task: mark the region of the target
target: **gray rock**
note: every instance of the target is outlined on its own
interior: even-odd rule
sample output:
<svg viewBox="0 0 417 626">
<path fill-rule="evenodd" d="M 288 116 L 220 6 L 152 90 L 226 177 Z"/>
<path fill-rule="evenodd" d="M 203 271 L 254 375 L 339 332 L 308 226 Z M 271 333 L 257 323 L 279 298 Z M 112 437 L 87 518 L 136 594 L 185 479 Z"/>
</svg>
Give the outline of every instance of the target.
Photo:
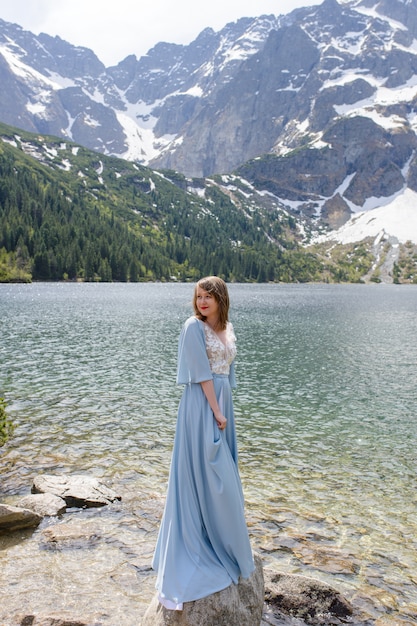
<svg viewBox="0 0 417 626">
<path fill-rule="evenodd" d="M 221 591 L 196 601 L 184 603 L 184 611 L 171 611 L 166 609 L 159 603 L 157 595 L 155 595 L 143 618 L 142 626 L 260 626 L 262 617 L 262 611 L 264 599 L 264 585 L 261 559 L 255 555 L 255 572 L 247 579 L 240 579 L 237 585 L 233 584 Z"/>
<path fill-rule="evenodd" d="M 102 484 L 94 477 L 82 475 L 66 476 L 40 475 L 35 477 L 32 489 L 32 493 L 49 493 L 64 499 L 67 505 L 71 507 L 101 507 L 117 500 L 121 500 L 121 496 L 117 495 L 114 491 Z"/>
<path fill-rule="evenodd" d="M 325 202 L 322 209 L 322 219 L 329 225 L 331 229 L 335 230 L 339 228 L 349 220 L 352 214 L 352 213 L 346 201 L 338 193 Z"/>
<path fill-rule="evenodd" d="M 42 517 L 33 511 L 26 509 L 3 504 L 0 504 L 0 533 L 3 533 L 16 530 L 38 526 L 42 519 Z"/>
<path fill-rule="evenodd" d="M 66 504 L 65 500 L 58 496 L 48 493 L 26 495 L 18 504 L 20 507 L 28 509 L 42 516 L 56 516 L 66 512 Z"/>
<path fill-rule="evenodd" d="M 268 614 L 272 614 L 276 611 L 278 617 L 283 614 L 306 621 L 310 624 L 336 624 L 341 623 L 352 616 L 353 610 L 349 602 L 338 592 L 331 587 L 317 580 L 298 575 L 283 574 L 265 570 L 265 600 Z M 274 624 L 274 620 L 266 623 Z"/>
</svg>

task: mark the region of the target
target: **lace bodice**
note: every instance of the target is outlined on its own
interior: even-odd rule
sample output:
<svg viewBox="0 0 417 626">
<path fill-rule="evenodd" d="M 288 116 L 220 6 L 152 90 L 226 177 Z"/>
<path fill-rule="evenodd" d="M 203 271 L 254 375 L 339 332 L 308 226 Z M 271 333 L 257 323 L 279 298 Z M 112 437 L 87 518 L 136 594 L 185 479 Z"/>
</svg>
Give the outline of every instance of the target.
<svg viewBox="0 0 417 626">
<path fill-rule="evenodd" d="M 237 353 L 236 344 L 236 339 L 232 324 L 227 321 L 226 334 L 226 341 L 225 345 L 220 338 L 211 328 L 208 324 L 204 323 L 204 327 L 207 353 L 211 371 L 216 374 L 229 374 L 230 365 L 234 359 Z"/>
</svg>

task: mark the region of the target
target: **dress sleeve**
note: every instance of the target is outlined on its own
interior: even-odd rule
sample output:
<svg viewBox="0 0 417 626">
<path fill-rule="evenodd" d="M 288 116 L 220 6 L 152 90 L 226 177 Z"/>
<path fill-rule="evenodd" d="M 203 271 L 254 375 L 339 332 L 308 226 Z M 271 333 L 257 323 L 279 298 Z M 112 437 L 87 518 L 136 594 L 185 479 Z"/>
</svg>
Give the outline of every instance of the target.
<svg viewBox="0 0 417 626">
<path fill-rule="evenodd" d="M 199 383 L 213 378 L 207 354 L 204 333 L 201 323 L 196 318 L 192 317 L 186 321 L 181 332 L 179 340 L 178 353 L 177 384 Z"/>
</svg>

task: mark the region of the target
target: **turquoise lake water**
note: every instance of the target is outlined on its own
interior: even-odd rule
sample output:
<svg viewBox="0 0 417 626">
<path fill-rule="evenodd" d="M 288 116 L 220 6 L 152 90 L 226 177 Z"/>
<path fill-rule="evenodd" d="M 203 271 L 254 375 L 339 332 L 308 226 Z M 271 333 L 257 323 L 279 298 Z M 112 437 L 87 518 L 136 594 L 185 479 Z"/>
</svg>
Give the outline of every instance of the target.
<svg viewBox="0 0 417 626">
<path fill-rule="evenodd" d="M 413 286 L 374 285 L 230 285 L 231 317 L 238 340 L 236 407 L 241 473 L 252 545 L 274 569 L 316 577 L 336 587 L 373 620 L 384 617 L 384 624 L 417 623 L 417 288 Z M 28 285 L 0 285 L 0 396 L 5 396 L 15 427 L 13 439 L 1 450 L 0 500 L 13 503 L 30 491 L 32 477 L 39 473 L 87 473 L 97 476 L 123 494 L 122 505 L 108 511 L 70 512 L 65 520 L 98 524 L 105 540 L 93 549 L 54 551 L 42 548 L 42 531 L 57 521 L 47 520 L 37 531 L 0 540 L 0 594 L 6 593 L 8 607 L 0 609 L 12 616 L 23 610 L 41 611 L 47 606 L 99 613 L 104 624 L 131 625 L 146 605 L 154 584 L 148 569 L 165 491 L 180 390 L 175 384 L 177 342 L 182 323 L 191 312 L 192 284 L 44 284 Z M 89 581 L 85 599 L 74 601 L 70 592 Z"/>
</svg>

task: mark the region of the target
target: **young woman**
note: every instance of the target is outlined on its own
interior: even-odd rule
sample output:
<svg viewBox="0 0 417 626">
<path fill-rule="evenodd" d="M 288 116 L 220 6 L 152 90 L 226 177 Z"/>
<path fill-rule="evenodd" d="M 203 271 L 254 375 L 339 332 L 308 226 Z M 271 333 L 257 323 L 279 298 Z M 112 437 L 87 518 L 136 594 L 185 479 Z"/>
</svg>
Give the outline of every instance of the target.
<svg viewBox="0 0 417 626">
<path fill-rule="evenodd" d="M 238 582 L 239 575 L 247 579 L 255 568 L 244 516 L 244 501 L 237 463 L 237 446 L 231 388 L 235 387 L 234 360 L 236 354 L 235 337 L 232 325 L 228 320 L 229 298 L 226 283 L 216 276 L 202 278 L 195 286 L 193 303 L 195 315 L 186 320 L 179 339 L 177 383 L 185 385 L 179 408 L 166 502 L 152 565 L 157 572 L 156 586 L 161 604 L 171 610 L 182 610 L 184 602 L 200 599 Z"/>
</svg>

